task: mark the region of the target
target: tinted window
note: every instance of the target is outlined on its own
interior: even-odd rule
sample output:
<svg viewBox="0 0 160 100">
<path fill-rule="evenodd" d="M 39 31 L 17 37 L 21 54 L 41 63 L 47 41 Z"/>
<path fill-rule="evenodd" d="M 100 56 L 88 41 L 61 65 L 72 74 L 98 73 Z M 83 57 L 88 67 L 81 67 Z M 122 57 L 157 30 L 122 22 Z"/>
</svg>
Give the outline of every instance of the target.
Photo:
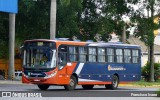
<svg viewBox="0 0 160 100">
<path fill-rule="evenodd" d="M 79 47 L 79 61 L 82 62 L 86 62 L 87 56 L 87 48 L 85 47 Z"/>
<path fill-rule="evenodd" d="M 70 62 L 74 61 L 78 61 L 78 51 L 77 47 L 72 46 L 70 47 L 69 48 L 69 61 L 72 61 Z"/>
<path fill-rule="evenodd" d="M 116 57 L 117 63 L 122 63 L 123 61 L 123 54 L 122 49 L 116 49 Z"/>
<path fill-rule="evenodd" d="M 134 63 L 138 63 L 138 50 L 132 50 L 132 62 Z"/>
<path fill-rule="evenodd" d="M 105 49 L 103 48 L 98 48 L 98 62 L 105 62 Z"/>
<path fill-rule="evenodd" d="M 89 47 L 88 51 L 89 49 L 88 53 L 89 51 L 89 62 L 96 62 L 96 48 L 92 47 Z"/>
<path fill-rule="evenodd" d="M 107 62 L 112 63 L 114 62 L 114 49 L 112 48 L 107 48 Z"/>
<path fill-rule="evenodd" d="M 58 58 L 59 60 L 58 61 L 58 65 L 59 69 L 62 69 L 67 63 L 67 46 L 63 45 L 62 44 L 59 48 Z"/>
<path fill-rule="evenodd" d="M 131 50 L 129 49 L 124 49 L 124 62 L 127 63 L 131 63 Z"/>
</svg>

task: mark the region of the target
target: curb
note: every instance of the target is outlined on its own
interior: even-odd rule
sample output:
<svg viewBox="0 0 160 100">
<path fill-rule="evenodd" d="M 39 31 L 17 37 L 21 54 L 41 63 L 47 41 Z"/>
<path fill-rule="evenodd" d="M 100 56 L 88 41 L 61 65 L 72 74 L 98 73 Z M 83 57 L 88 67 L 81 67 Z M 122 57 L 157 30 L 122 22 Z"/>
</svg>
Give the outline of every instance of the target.
<svg viewBox="0 0 160 100">
<path fill-rule="evenodd" d="M 136 87 L 156 87 L 160 88 L 160 85 L 156 85 L 146 86 L 148 85 L 144 86 L 146 85 L 142 86 L 144 85 L 139 85 L 127 84 L 119 84 L 119 86 L 123 86 Z"/>
</svg>

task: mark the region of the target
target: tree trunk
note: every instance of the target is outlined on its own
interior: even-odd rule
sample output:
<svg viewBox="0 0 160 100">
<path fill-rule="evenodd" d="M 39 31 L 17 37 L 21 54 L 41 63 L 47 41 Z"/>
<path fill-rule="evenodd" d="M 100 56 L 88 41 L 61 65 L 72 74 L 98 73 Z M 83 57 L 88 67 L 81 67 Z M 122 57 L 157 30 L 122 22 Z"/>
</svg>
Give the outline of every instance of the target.
<svg viewBox="0 0 160 100">
<path fill-rule="evenodd" d="M 9 14 L 9 69 L 8 67 L 9 71 L 8 76 L 9 79 L 13 79 L 15 76 L 14 60 L 14 55 L 15 41 L 15 14 Z"/>
<path fill-rule="evenodd" d="M 150 46 L 150 81 L 152 82 L 156 81 L 154 79 L 154 28 L 152 28 L 152 33 L 150 38 L 153 39 L 153 40 Z M 151 12 L 152 24 L 154 27 L 154 8 L 155 0 L 151 0 L 150 2 L 151 6 L 150 4 L 151 8 Z"/>
<path fill-rule="evenodd" d="M 126 25 L 123 26 L 123 27 L 122 40 L 123 43 L 126 43 Z"/>
<path fill-rule="evenodd" d="M 154 79 L 154 44 L 150 46 L 150 81 L 152 82 L 156 81 Z"/>
<path fill-rule="evenodd" d="M 57 10 L 56 4 L 56 0 L 51 0 L 50 14 L 50 39 L 55 39 L 56 31 L 56 8 Z"/>
<path fill-rule="evenodd" d="M 148 46 L 148 63 L 150 63 L 150 57 L 151 59 L 150 54 L 150 46 Z"/>
</svg>

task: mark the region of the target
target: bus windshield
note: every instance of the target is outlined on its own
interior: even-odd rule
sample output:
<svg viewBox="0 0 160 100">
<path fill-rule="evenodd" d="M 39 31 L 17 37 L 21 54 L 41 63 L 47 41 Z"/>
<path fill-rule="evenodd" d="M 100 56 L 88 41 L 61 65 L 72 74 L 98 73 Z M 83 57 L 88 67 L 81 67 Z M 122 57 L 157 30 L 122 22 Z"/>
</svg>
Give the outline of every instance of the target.
<svg viewBox="0 0 160 100">
<path fill-rule="evenodd" d="M 24 49 L 24 53 L 23 64 L 24 68 L 52 68 L 56 67 L 56 50 L 47 48 L 27 48 L 29 49 Z"/>
</svg>

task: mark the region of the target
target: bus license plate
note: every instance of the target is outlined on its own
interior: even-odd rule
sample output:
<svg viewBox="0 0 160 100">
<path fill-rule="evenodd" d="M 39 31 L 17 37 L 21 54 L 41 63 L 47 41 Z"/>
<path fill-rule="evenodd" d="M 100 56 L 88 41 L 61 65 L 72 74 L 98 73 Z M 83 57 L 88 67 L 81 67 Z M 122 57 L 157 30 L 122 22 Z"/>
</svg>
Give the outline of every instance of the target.
<svg viewBox="0 0 160 100">
<path fill-rule="evenodd" d="M 34 81 L 39 82 L 41 80 L 37 79 L 34 79 Z"/>
</svg>

